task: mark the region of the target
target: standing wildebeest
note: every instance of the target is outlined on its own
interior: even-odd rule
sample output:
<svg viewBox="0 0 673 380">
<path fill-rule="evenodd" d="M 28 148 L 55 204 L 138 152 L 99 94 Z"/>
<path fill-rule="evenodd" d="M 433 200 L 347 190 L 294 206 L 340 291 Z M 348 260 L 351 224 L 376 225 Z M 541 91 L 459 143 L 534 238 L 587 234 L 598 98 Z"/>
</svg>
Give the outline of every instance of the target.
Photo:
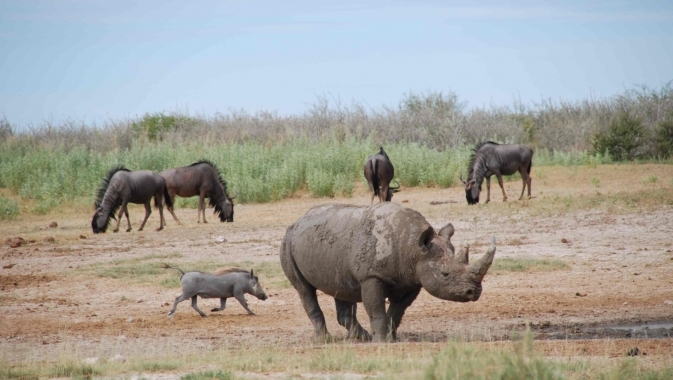
<svg viewBox="0 0 673 380">
<path fill-rule="evenodd" d="M 487 188 L 487 199 L 485 203 L 489 203 L 490 199 L 490 177 L 495 174 L 503 193 L 503 201 L 507 201 L 507 196 L 505 192 L 502 179 L 502 175 L 512 175 L 518 171 L 521 175 L 523 183 L 522 193 L 519 200 L 523 199 L 524 192 L 527 184 L 528 188 L 528 198 L 531 198 L 531 182 L 530 173 L 532 162 L 533 151 L 525 146 L 519 145 L 506 145 L 488 141 L 476 145 L 474 152 L 471 156 L 468 169 L 469 171 L 467 181 L 464 181 L 467 201 L 470 205 L 479 203 L 479 196 L 483 179 L 486 178 Z"/>
<path fill-rule="evenodd" d="M 378 196 L 380 202 L 390 202 L 394 192 L 399 191 L 399 183 L 397 187 L 390 187 L 390 183 L 394 177 L 394 168 L 388 156 L 381 145 L 379 153 L 369 156 L 364 166 L 364 174 L 368 182 L 369 188 L 372 193 L 371 198 L 371 204 L 373 204 L 374 197 Z"/>
<path fill-rule="evenodd" d="M 329 339 L 324 316 L 317 299 L 316 289 L 335 298 L 338 324 L 348 329 L 349 338 L 364 340 L 371 338 L 356 319 L 357 303 L 362 302 L 369 317 L 374 341 L 395 340 L 397 329 L 405 312 L 423 288 L 432 295 L 441 299 L 462 302 L 477 301 L 482 293 L 481 283 L 493 260 L 495 253 L 495 238 L 486 254 L 477 262 L 469 264 L 467 246 L 456 255 L 450 240 L 455 230 L 450 223 L 437 233 L 420 213 L 389 201 L 368 207 L 339 204 L 316 206 L 311 209 L 287 230 L 280 249 L 280 260 L 284 272 L 299 294 L 303 306 L 314 327 L 317 340 Z M 386 297 L 390 304 L 386 312 L 385 306 Z"/>
<path fill-rule="evenodd" d="M 207 223 L 205 216 L 205 198 L 209 198 L 210 206 L 214 207 L 214 213 L 217 214 L 222 222 L 233 222 L 234 212 L 233 200 L 237 195 L 233 197 L 229 197 L 227 193 L 227 184 L 222 178 L 217 168 L 212 162 L 205 160 L 201 160 L 188 166 L 168 169 L 159 174 L 165 179 L 171 201 L 173 202 L 176 195 L 183 197 L 199 196 L 199 201 L 197 215 L 197 223 L 201 223 L 201 216 L 203 216 L 203 223 Z M 169 210 L 178 224 L 180 224 L 179 220 L 172 210 Z"/>
<path fill-rule="evenodd" d="M 163 213 L 164 198 L 168 209 L 172 213 L 173 202 L 169 197 L 164 178 L 154 171 L 130 171 L 121 165 L 110 170 L 98 190 L 95 205 L 96 210 L 91 223 L 94 234 L 106 231 L 110 218 L 115 218 L 116 209 L 120 208 L 116 226 L 113 232 L 118 232 L 122 216 L 126 216 L 128 226 L 126 233 L 132 230 L 127 207 L 127 203 L 144 204 L 145 208 L 145 217 L 138 231 L 142 231 L 151 213 L 150 201 L 154 196 L 155 206 L 159 208 L 160 218 L 160 226 L 157 231 L 162 230 L 165 225 L 165 221 Z"/>
<path fill-rule="evenodd" d="M 197 296 L 204 298 L 220 298 L 220 307 L 211 309 L 212 312 L 225 310 L 227 297 L 235 297 L 248 313 L 250 316 L 255 314 L 249 309 L 244 296 L 245 293 L 253 295 L 262 301 L 268 298 L 266 294 L 259 283 L 258 277 L 254 275 L 253 270 L 248 271 L 240 268 L 230 268 L 221 270 L 211 274 L 200 272 L 185 272 L 177 268 L 164 265 L 164 268 L 168 268 L 175 269 L 181 272 L 180 282 L 184 293 L 176 298 L 172 309 L 167 316 L 174 316 L 178 303 L 191 298 L 191 306 L 203 317 L 207 316 L 197 306 Z"/>
</svg>

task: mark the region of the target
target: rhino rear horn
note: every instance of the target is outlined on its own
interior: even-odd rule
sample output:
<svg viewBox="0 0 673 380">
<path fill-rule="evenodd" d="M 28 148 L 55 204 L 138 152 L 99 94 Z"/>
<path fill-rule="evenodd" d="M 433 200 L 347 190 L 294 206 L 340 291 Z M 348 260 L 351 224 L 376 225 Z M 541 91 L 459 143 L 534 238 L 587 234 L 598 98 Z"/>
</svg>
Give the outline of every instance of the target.
<svg viewBox="0 0 673 380">
<path fill-rule="evenodd" d="M 473 263 L 470 267 L 470 271 L 476 275 L 480 280 L 485 276 L 493 261 L 496 250 L 495 240 L 495 236 L 492 236 L 492 240 L 491 245 L 485 255 L 477 262 Z"/>
<path fill-rule="evenodd" d="M 469 245 L 464 245 L 455 257 L 455 260 L 459 263 L 467 265 L 469 264 Z"/>
</svg>

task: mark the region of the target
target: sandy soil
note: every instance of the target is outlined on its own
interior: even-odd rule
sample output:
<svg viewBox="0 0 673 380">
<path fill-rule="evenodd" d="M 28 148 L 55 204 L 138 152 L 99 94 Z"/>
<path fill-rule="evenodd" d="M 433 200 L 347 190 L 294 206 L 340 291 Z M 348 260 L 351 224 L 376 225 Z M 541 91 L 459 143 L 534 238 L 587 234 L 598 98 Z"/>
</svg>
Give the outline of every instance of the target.
<svg viewBox="0 0 673 380">
<path fill-rule="evenodd" d="M 419 211 L 437 228 L 449 222 L 455 225 L 454 245 L 471 244 L 471 253 L 484 253 L 491 235 L 497 236 L 497 258 L 555 258 L 567 263 L 570 269 L 547 272 L 508 272 L 486 276 L 481 300 L 466 305 L 438 300 L 424 292 L 408 310 L 399 332 L 402 342 L 440 342 L 455 338 L 486 341 L 508 339 L 512 331 L 530 324 L 538 339 L 550 341 L 540 347 L 550 355 L 559 354 L 553 339 L 577 339 L 569 349 L 581 355 L 622 355 L 634 345 L 651 355 L 673 355 L 673 206 L 664 204 L 636 207 L 573 207 L 583 197 L 638 195 L 654 186 L 670 192 L 673 167 L 660 165 L 628 165 L 591 168 L 533 168 L 533 200 L 518 202 L 521 182 L 505 182 L 511 202 L 503 203 L 497 183 L 493 188 L 490 205 L 467 206 L 460 186 L 448 189 L 404 189 L 392 200 Z M 23 216 L 17 221 L 0 223 L 0 289 L 0 350 L 4 359 L 11 362 L 48 360 L 67 350 L 90 355 L 171 355 L 217 347 L 298 346 L 312 344 L 312 327 L 293 288 L 266 290 L 271 297 L 264 302 L 247 295 L 249 305 L 258 315 L 250 317 L 233 298 L 223 313 L 207 312 L 219 304 L 217 300 L 200 300 L 200 306 L 210 317 L 201 319 L 186 301 L 178 306 L 176 318 L 165 317 L 179 290 L 93 276 L 77 269 L 150 255 L 182 254 L 169 260 L 182 266 L 209 260 L 222 263 L 278 261 L 278 250 L 286 228 L 312 206 L 330 202 L 369 204 L 369 196 L 359 187 L 352 198 L 318 199 L 301 194 L 279 203 L 236 205 L 236 222 L 223 224 L 210 215 L 210 224 L 196 224 L 196 209 L 176 210 L 184 224 L 179 226 L 168 216 L 168 228 L 157 233 L 158 213 L 154 211 L 143 232 L 92 235 L 89 213 L 73 210 L 47 216 Z M 331 333 L 342 339 L 346 331 L 337 324 L 333 301 L 324 295 L 319 298 Z M 620 324 L 652 325 L 650 335 L 609 328 Z M 129 210 L 134 228 L 139 226 L 143 213 L 139 206 Z M 11 238 L 22 237 L 25 244 L 11 249 Z M 359 318 L 368 329 L 368 318 L 360 307 Z M 659 178 L 657 185 L 642 179 L 653 174 Z M 217 243 L 218 236 L 224 236 L 228 241 Z M 54 220 L 58 227 L 47 227 Z M 434 200 L 447 203 L 431 205 Z"/>
</svg>

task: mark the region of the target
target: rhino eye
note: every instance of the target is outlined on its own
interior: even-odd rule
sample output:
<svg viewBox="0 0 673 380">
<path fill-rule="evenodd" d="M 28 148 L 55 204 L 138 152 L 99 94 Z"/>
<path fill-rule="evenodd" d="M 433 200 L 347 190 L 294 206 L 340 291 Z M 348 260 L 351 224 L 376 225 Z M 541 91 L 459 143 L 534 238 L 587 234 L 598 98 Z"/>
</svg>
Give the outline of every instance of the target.
<svg viewBox="0 0 673 380">
<path fill-rule="evenodd" d="M 447 272 L 442 272 L 442 274 L 444 277 L 448 277 L 449 273 Z"/>
<path fill-rule="evenodd" d="M 469 296 L 471 296 L 473 294 L 473 290 L 471 289 L 469 290 L 465 293 Z"/>
</svg>

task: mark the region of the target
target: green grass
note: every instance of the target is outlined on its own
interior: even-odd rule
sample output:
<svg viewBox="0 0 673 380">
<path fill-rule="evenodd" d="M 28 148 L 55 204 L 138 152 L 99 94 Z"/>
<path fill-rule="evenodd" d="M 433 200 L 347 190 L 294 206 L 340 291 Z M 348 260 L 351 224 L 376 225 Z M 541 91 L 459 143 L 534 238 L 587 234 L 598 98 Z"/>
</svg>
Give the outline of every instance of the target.
<svg viewBox="0 0 673 380">
<path fill-rule="evenodd" d="M 214 371 L 196 372 L 181 376 L 179 380 L 233 380 L 234 378 L 232 374 L 228 371 L 224 372 L 220 370 Z"/>
<path fill-rule="evenodd" d="M 161 142 L 136 142 L 127 150 L 117 150 L 106 153 L 96 153 L 82 146 L 71 149 L 47 149 L 6 144 L 0 148 L 0 187 L 5 187 L 24 200 L 32 200 L 32 213 L 45 214 L 65 203 L 90 207 L 102 178 L 112 166 L 122 164 L 133 170 L 149 170 L 160 171 L 172 167 L 185 166 L 205 157 L 218 166 L 232 193 L 239 191 L 238 203 L 276 201 L 290 196 L 304 188 L 316 197 L 351 196 L 357 181 L 364 183 L 363 166 L 367 157 L 378 151 L 378 145 L 370 140 L 347 139 L 343 141 L 329 140 L 313 142 L 301 138 L 269 146 L 256 143 L 203 145 L 198 143 L 177 145 Z M 450 187 L 459 184 L 458 175 L 465 175 L 471 148 L 467 146 L 439 151 L 417 143 L 397 143 L 384 146 L 395 167 L 396 177 L 403 187 L 424 186 Z M 581 152 L 566 153 L 541 150 L 535 153 L 534 166 L 559 165 L 571 166 L 610 163 L 609 157 Z M 177 206 L 196 208 L 197 198 L 184 199 L 178 198 Z M 506 177 L 506 181 L 520 181 L 520 177 Z M 0 199 L 0 214 L 7 202 Z"/>
<path fill-rule="evenodd" d="M 0 220 L 12 220 L 16 218 L 20 212 L 18 202 L 10 198 L 0 194 Z"/>
<path fill-rule="evenodd" d="M 557 259 L 516 258 L 496 258 L 491 267 L 489 273 L 496 274 L 508 272 L 535 272 L 546 271 L 565 270 L 571 268 L 564 262 Z"/>
</svg>

